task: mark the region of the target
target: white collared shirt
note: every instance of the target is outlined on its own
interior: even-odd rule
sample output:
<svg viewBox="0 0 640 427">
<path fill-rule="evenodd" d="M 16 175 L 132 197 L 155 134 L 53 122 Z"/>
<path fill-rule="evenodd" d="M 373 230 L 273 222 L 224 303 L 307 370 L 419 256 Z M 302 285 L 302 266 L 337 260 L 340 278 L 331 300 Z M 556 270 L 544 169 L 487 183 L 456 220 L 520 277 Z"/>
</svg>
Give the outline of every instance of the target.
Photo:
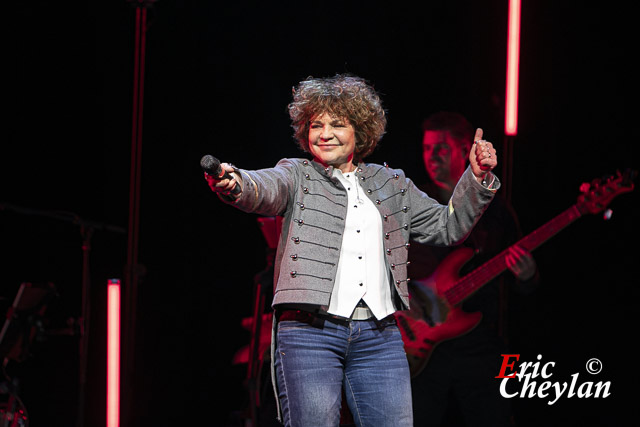
<svg viewBox="0 0 640 427">
<path fill-rule="evenodd" d="M 382 319 L 396 311 L 392 301 L 388 272 L 385 263 L 382 233 L 382 220 L 379 212 L 373 203 L 364 193 L 354 172 L 344 174 L 338 169 L 334 169 L 333 175 L 339 179 L 347 190 L 348 200 L 348 206 L 341 250 L 337 270 L 336 280 L 333 288 L 329 307 L 327 311 L 332 314 L 349 318 L 360 300 L 364 300 L 377 319 Z"/>
</svg>

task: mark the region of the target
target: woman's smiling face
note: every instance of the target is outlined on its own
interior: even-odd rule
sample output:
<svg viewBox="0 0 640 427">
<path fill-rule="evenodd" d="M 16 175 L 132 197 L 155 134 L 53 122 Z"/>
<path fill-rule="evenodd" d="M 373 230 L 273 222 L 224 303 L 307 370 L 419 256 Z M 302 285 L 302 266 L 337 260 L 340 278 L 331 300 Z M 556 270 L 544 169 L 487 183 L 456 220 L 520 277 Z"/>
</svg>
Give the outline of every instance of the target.
<svg viewBox="0 0 640 427">
<path fill-rule="evenodd" d="M 354 127 L 345 119 L 338 118 L 327 113 L 324 113 L 311 120 L 309 130 L 309 150 L 316 160 L 326 165 L 330 165 L 341 170 L 343 172 L 349 172 L 353 170 L 353 158 L 356 140 Z"/>
</svg>

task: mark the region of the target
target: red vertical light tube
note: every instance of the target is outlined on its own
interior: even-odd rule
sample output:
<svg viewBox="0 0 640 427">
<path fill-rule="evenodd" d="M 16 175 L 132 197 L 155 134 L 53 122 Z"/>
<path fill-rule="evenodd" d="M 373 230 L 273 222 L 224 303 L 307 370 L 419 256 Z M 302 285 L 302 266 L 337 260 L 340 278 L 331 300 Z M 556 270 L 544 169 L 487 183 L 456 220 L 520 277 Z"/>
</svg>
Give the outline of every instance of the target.
<svg viewBox="0 0 640 427">
<path fill-rule="evenodd" d="M 106 427 L 118 427 L 120 414 L 120 301 L 121 297 L 120 280 L 111 278 L 108 282 L 107 317 L 107 399 L 106 422 Z"/>
<path fill-rule="evenodd" d="M 510 0 L 509 5 L 507 53 L 506 99 L 505 118 L 505 134 L 512 136 L 517 134 L 518 116 L 518 97 L 519 75 L 520 28 L 521 0 Z"/>
</svg>

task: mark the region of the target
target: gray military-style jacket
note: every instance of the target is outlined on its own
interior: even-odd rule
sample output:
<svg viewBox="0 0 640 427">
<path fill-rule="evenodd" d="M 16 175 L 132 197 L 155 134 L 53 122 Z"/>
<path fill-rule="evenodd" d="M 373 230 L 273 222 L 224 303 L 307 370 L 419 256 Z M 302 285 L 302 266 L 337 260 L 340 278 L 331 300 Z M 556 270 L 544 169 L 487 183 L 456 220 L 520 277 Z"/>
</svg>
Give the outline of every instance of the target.
<svg viewBox="0 0 640 427">
<path fill-rule="evenodd" d="M 267 216 L 283 216 L 283 224 L 274 265 L 274 307 L 283 304 L 308 304 L 328 308 L 336 275 L 347 210 L 347 191 L 339 180 L 333 176 L 333 166 L 326 167 L 316 161 L 301 159 L 282 159 L 275 167 L 253 171 L 235 169 L 242 177 L 242 193 L 236 201 L 223 200 L 244 211 Z M 496 178 L 490 190 L 477 182 L 469 167 L 462 176 L 447 207 L 442 205 L 418 189 L 402 170 L 390 168 L 386 165 L 360 163 L 355 171 L 365 195 L 378 207 L 382 220 L 385 257 L 396 299 L 396 309 L 407 309 L 409 305 L 407 267 L 410 238 L 422 243 L 443 246 L 454 245 L 463 242 L 493 198 L 499 182 Z"/>
</svg>

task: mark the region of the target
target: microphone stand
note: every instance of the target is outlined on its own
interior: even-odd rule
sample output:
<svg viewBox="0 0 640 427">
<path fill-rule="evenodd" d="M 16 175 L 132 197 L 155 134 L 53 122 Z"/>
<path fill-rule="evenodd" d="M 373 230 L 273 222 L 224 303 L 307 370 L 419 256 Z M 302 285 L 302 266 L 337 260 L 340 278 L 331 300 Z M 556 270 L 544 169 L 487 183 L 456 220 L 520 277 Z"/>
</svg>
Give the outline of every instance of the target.
<svg viewBox="0 0 640 427">
<path fill-rule="evenodd" d="M 82 239 L 82 279 L 81 314 L 77 320 L 78 332 L 80 337 L 79 350 L 78 395 L 76 426 L 84 427 L 85 392 L 87 375 L 90 313 L 90 290 L 91 286 L 90 273 L 90 261 L 91 239 L 95 230 L 107 231 L 116 233 L 125 234 L 126 230 L 120 227 L 99 222 L 83 219 L 72 212 L 47 211 L 21 207 L 8 204 L 0 204 L 0 212 L 5 210 L 27 215 L 40 216 L 71 223 L 80 227 L 80 231 Z"/>
<path fill-rule="evenodd" d="M 262 355 L 260 351 L 260 340 L 262 332 L 262 322 L 267 304 L 267 295 L 273 296 L 273 269 L 278 240 L 281 232 L 282 222 L 282 217 L 259 217 L 258 222 L 267 244 L 267 250 L 266 254 L 267 268 L 254 276 L 254 293 L 252 321 L 246 382 L 249 396 L 249 407 L 251 426 L 259 426 L 258 409 L 263 405 L 260 401 L 260 367 Z"/>
<path fill-rule="evenodd" d="M 273 293 L 273 269 L 274 249 L 268 249 L 267 262 L 267 268 L 254 276 L 254 294 L 253 315 L 251 331 L 251 340 L 249 348 L 249 353 L 246 383 L 248 389 L 251 421 L 253 426 L 259 426 L 258 408 L 261 406 L 260 397 L 260 379 L 259 377 L 262 354 L 260 352 L 260 340 L 262 332 L 262 324 L 263 316 L 265 312 L 266 298 L 267 293 Z"/>
<path fill-rule="evenodd" d="M 134 62 L 131 143 L 131 153 L 129 199 L 129 218 L 128 222 L 127 263 L 125 267 L 123 313 L 122 331 L 123 335 L 121 377 L 120 381 L 121 397 L 121 403 L 120 420 L 123 427 L 127 427 L 133 424 L 133 407 L 131 403 L 134 395 L 133 374 L 135 366 L 135 343 L 138 284 L 144 270 L 138 261 L 141 171 L 142 159 L 142 142 L 146 40 L 148 25 L 148 11 L 157 0 L 127 0 L 135 9 Z"/>
<path fill-rule="evenodd" d="M 82 237 L 82 252 L 83 256 L 82 267 L 82 297 L 81 316 L 78 322 L 79 327 L 80 339 L 79 353 L 80 357 L 79 364 L 79 383 L 76 425 L 80 427 L 84 425 L 85 390 L 86 386 L 86 376 L 88 361 L 89 328 L 90 318 L 90 287 L 91 285 L 89 267 L 89 257 L 91 249 L 91 238 L 93 234 L 93 228 L 85 224 L 81 224 L 80 228 Z"/>
</svg>

